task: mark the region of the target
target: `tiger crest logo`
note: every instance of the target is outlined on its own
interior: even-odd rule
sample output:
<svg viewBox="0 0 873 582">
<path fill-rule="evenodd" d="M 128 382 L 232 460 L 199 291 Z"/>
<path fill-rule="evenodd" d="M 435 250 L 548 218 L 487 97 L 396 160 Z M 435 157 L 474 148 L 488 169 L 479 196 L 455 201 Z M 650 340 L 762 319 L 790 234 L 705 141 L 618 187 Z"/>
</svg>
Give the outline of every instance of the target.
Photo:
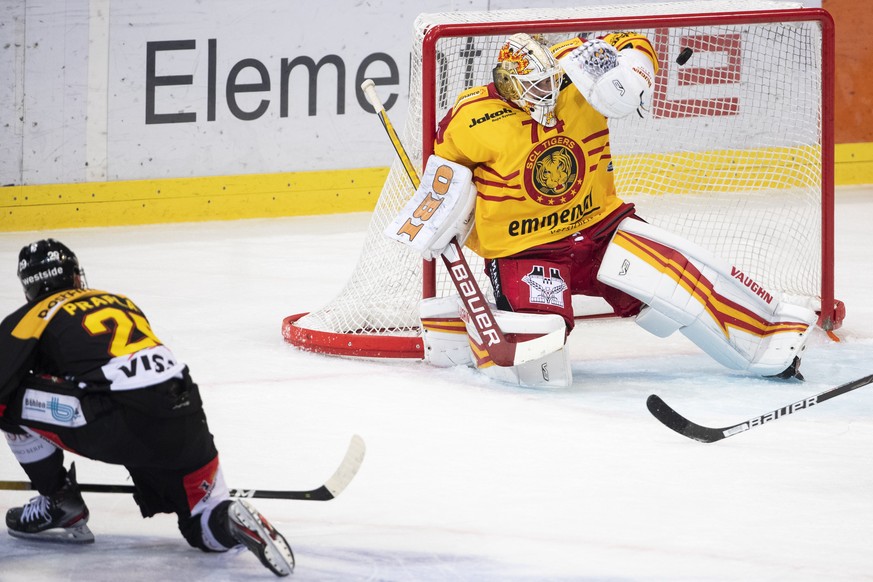
<svg viewBox="0 0 873 582">
<path fill-rule="evenodd" d="M 585 173 L 585 159 L 581 148 L 574 140 L 564 137 L 559 137 L 542 142 L 529 154 L 524 172 L 524 177 L 527 193 L 535 201 L 543 205 L 552 206 L 565 204 L 574 198 L 580 190 Z"/>
<path fill-rule="evenodd" d="M 575 179 L 577 171 L 576 162 L 567 150 L 561 147 L 557 147 L 547 151 L 536 161 L 534 172 L 534 182 L 538 185 L 541 192 L 554 195 L 560 194 L 566 191 Z"/>
</svg>

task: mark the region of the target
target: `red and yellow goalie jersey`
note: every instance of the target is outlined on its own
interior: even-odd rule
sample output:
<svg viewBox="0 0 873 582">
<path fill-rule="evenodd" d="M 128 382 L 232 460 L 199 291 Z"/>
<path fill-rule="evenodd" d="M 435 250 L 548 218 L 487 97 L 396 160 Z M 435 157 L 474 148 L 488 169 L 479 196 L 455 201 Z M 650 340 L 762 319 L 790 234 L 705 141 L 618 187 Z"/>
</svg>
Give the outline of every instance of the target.
<svg viewBox="0 0 873 582">
<path fill-rule="evenodd" d="M 469 167 L 478 191 L 475 213 L 475 227 L 465 244 L 484 258 L 499 258 L 560 239 L 599 222 L 622 204 L 614 187 L 607 120 L 589 104 L 571 83 L 560 91 L 555 109 L 557 125 L 549 128 L 541 126 L 522 110 L 499 96 L 494 84 L 470 89 L 460 94 L 453 108 L 440 123 L 434 147 L 434 154 Z M 619 50 L 637 44 L 644 45 L 648 55 L 655 55 L 645 37 L 630 33 L 615 33 L 604 38 Z M 559 58 L 585 41 L 575 39 L 552 47 L 553 55 Z"/>
</svg>

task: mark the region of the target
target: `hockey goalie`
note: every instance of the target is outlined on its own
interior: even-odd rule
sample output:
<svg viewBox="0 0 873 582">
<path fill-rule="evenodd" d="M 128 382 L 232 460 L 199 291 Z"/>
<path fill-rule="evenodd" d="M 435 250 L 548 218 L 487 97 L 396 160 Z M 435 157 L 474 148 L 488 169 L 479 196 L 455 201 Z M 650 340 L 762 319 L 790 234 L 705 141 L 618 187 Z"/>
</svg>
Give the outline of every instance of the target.
<svg viewBox="0 0 873 582">
<path fill-rule="evenodd" d="M 512 34 L 502 47 L 493 70 L 493 83 L 465 90 L 441 122 L 416 195 L 384 233 L 412 247 L 429 259 L 445 254 L 453 238 L 483 257 L 496 303 L 489 306 L 502 333 L 520 342 L 562 330 L 564 342 L 535 358 L 496 366 L 475 315 L 456 297 L 424 299 L 420 307 L 426 360 L 437 366 L 469 364 L 496 380 L 526 386 L 566 386 L 573 382 L 565 339 L 575 326 L 571 295 L 602 297 L 619 317 L 633 317 L 638 325 L 661 338 L 679 331 L 725 367 L 758 375 L 802 379 L 799 369 L 801 353 L 817 316 L 811 309 L 791 304 L 701 247 L 649 224 L 615 193 L 608 119 L 647 114 L 659 61 L 648 38 L 632 32 L 619 32 L 597 39 L 575 38 L 549 47 L 527 34 Z"/>
</svg>

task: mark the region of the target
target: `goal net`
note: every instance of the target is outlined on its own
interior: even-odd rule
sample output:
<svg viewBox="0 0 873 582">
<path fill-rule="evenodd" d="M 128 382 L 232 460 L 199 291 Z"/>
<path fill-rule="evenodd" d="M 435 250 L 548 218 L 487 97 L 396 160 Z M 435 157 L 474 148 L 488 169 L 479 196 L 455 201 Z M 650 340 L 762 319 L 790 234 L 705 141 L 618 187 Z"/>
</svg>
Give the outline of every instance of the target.
<svg viewBox="0 0 873 582">
<path fill-rule="evenodd" d="M 639 217 L 704 246 L 759 283 L 821 313 L 819 324 L 826 330 L 838 328 L 843 312 L 833 293 L 833 22 L 823 9 L 803 9 L 800 4 L 759 0 L 715 0 L 698 2 L 422 14 L 415 20 L 408 115 L 401 139 L 413 164 L 420 169 L 432 150 L 435 128 L 463 89 L 489 83 L 499 48 L 511 33 L 541 34 L 550 44 L 575 36 L 590 38 L 621 30 L 640 31 L 652 41 L 661 62 L 650 114 L 610 120 L 610 142 L 617 192 L 623 200 L 635 203 Z M 365 357 L 422 357 L 418 308 L 421 298 L 456 293 L 440 261 L 427 262 L 381 233 L 414 192 L 402 163 L 394 162 L 372 216 L 359 261 L 342 292 L 321 309 L 285 318 L 282 335 L 289 343 L 318 352 Z M 573 298 L 577 317 L 602 314 L 605 303 Z M 479 257 L 464 249 L 472 270 L 479 273 L 481 289 L 491 291 Z"/>
</svg>

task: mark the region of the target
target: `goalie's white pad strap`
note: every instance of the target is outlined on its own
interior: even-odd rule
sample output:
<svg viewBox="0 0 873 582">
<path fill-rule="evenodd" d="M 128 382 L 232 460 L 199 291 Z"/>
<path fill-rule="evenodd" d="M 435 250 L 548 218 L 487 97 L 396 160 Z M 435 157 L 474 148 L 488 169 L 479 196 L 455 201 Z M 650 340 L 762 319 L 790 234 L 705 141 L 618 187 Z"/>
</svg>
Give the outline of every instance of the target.
<svg viewBox="0 0 873 582">
<path fill-rule="evenodd" d="M 409 246 L 428 260 L 438 257 L 454 237 L 462 246 L 473 227 L 473 211 L 477 193 L 472 181 L 472 171 L 464 166 L 432 154 L 428 160 L 420 184 L 413 197 L 384 231 L 385 236 Z"/>
<path fill-rule="evenodd" d="M 677 328 L 714 359 L 730 368 L 750 371 L 763 375 L 775 375 L 785 370 L 800 353 L 817 316 L 811 309 L 782 302 L 777 293 L 772 293 L 735 267 L 729 266 L 704 249 L 680 237 L 638 220 L 625 219 L 619 226 L 608 247 L 598 274 L 598 280 L 636 297 L 651 308 L 642 311 L 637 321 L 641 326 L 664 338 Z"/>
</svg>

